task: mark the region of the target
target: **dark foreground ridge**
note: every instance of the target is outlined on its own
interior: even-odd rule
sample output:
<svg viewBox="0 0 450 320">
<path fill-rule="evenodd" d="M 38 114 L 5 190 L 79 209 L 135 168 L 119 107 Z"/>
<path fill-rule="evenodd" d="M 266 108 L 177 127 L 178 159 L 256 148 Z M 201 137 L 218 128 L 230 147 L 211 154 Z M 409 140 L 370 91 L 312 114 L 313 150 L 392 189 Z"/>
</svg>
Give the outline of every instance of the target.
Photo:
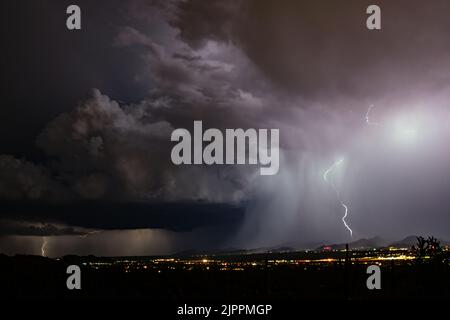
<svg viewBox="0 0 450 320">
<path fill-rule="evenodd" d="M 124 257 L 110 258 L 67 256 L 58 260 L 35 256 L 0 256 L 1 297 L 8 299 L 79 299 L 86 300 L 109 299 L 146 299 L 177 302 L 194 301 L 210 302 L 241 301 L 267 301 L 326 300 L 419 299 L 450 298 L 450 252 L 445 248 L 437 256 L 419 255 L 413 249 L 388 247 L 379 249 L 359 250 L 342 250 L 328 248 L 319 250 L 292 252 L 269 252 L 265 253 L 209 255 L 200 254 L 163 257 Z M 66 270 L 68 265 L 78 265 L 81 269 L 81 290 L 68 290 L 66 286 L 67 275 Z M 381 270 L 381 290 L 369 290 L 366 285 L 368 265 L 378 265 Z"/>
</svg>

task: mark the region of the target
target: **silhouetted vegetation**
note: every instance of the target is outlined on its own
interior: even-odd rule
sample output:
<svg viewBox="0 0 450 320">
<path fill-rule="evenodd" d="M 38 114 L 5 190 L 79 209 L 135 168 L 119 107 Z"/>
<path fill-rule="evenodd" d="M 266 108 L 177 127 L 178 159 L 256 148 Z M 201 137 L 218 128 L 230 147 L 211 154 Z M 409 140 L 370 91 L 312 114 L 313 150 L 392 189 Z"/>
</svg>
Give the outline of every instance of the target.
<svg viewBox="0 0 450 320">
<path fill-rule="evenodd" d="M 440 243 L 434 236 L 430 236 L 426 239 L 420 235 L 417 239 L 417 244 L 412 246 L 412 250 L 416 257 L 416 262 L 423 263 L 427 261 L 432 262 L 443 262 L 443 257 L 442 253 L 443 253 Z"/>
</svg>

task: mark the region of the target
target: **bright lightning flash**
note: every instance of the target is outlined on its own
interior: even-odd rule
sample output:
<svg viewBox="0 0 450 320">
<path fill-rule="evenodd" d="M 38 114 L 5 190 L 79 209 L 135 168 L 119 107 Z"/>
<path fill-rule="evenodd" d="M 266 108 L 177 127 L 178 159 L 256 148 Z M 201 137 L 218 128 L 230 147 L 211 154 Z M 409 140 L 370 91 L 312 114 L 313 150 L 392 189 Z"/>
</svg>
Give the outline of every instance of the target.
<svg viewBox="0 0 450 320">
<path fill-rule="evenodd" d="M 375 107 L 374 105 L 370 105 L 365 115 L 365 122 L 370 126 L 381 126 L 386 128 L 389 130 L 389 134 L 392 134 L 396 141 L 403 144 L 410 144 L 414 142 L 418 139 L 419 131 L 419 120 L 416 116 L 412 115 L 404 115 L 396 117 L 386 124 L 382 124 L 377 122 L 373 122 L 370 116 L 372 112 Z"/>
<path fill-rule="evenodd" d="M 43 237 L 43 239 L 41 247 L 41 256 L 44 257 L 46 256 L 47 239 L 47 237 Z"/>
<path fill-rule="evenodd" d="M 394 123 L 394 131 L 395 137 L 398 142 L 406 144 L 410 144 L 417 141 L 419 134 L 419 126 L 416 119 L 409 117 L 411 118 L 401 118 L 397 119 Z"/>
<path fill-rule="evenodd" d="M 377 126 L 380 124 L 376 122 L 372 122 L 370 119 L 370 115 L 372 111 L 372 110 L 374 107 L 374 105 L 370 105 L 367 112 L 366 113 L 365 117 L 366 123 L 370 126 Z"/>
<path fill-rule="evenodd" d="M 324 172 L 323 177 L 324 181 L 332 186 L 332 187 L 336 194 L 341 205 L 344 209 L 344 215 L 341 220 L 346 228 L 350 233 L 351 238 L 353 233 L 352 229 L 347 225 L 346 219 L 348 215 L 348 207 L 343 201 L 339 191 L 334 183 L 329 181 L 329 174 L 333 171 L 344 162 L 344 159 L 339 159 L 331 166 Z"/>
</svg>

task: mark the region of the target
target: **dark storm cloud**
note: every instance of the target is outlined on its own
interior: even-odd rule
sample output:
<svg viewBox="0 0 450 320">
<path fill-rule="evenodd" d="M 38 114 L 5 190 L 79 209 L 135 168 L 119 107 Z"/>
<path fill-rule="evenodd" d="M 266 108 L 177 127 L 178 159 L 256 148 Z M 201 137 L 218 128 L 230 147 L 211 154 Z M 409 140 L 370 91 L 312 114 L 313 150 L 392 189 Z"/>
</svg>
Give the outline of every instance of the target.
<svg viewBox="0 0 450 320">
<path fill-rule="evenodd" d="M 78 32 L 69 32 L 66 27 L 66 8 L 74 2 L 66 0 L 57 1 L 51 0 L 33 1 L 19 0 L 1 2 L 0 16 L 5 26 L 2 30 L 2 105 L 0 112 L 2 123 L 0 127 L 0 144 L 2 153 L 13 153 L 18 156 L 44 162 L 47 158 L 34 144 L 35 139 L 48 122 L 61 113 L 72 110 L 78 102 L 86 99 L 93 88 L 101 88 L 104 93 L 113 94 L 117 100 L 131 102 L 138 101 L 146 96 L 148 87 L 132 78 L 141 67 L 139 58 L 130 53 L 115 49 L 112 45 L 113 40 L 117 33 L 117 28 L 129 22 L 128 10 L 129 2 L 113 0 L 101 4 L 86 0 L 81 0 L 76 2 L 82 9 L 83 29 Z M 21 127 L 20 133 L 11 138 L 11 132 L 16 132 Z"/>
<path fill-rule="evenodd" d="M 174 127 L 168 121 L 173 108 L 172 102 L 163 98 L 149 99 L 133 105 L 121 105 L 95 90 L 92 98 L 84 102 L 72 112 L 63 114 L 48 124 L 37 140 L 37 144 L 49 155 L 56 159 L 50 165 L 75 195 L 82 198 L 99 199 L 119 198 L 126 200 L 188 200 L 197 199 L 215 202 L 235 202 L 243 198 L 241 194 L 245 186 L 245 176 L 239 176 L 239 170 L 227 168 L 178 168 L 171 164 L 169 137 Z"/>
<path fill-rule="evenodd" d="M 267 76 L 292 94 L 299 94 L 317 99 L 334 99 L 338 95 L 349 95 L 355 98 L 372 99 L 393 91 L 393 86 L 401 85 L 402 90 L 414 90 L 417 86 L 446 81 L 447 77 L 442 71 L 443 64 L 448 68 L 448 53 L 450 45 L 445 36 L 450 25 L 446 14 L 449 8 L 448 2 L 439 0 L 431 2 L 398 0 L 376 2 L 382 9 L 382 30 L 369 33 L 365 26 L 367 16 L 364 11 L 373 2 L 354 0 L 342 2 L 321 0 L 312 2 L 288 0 L 282 1 L 232 1 L 225 4 L 221 1 L 213 1 L 206 4 L 202 0 L 185 1 L 179 6 L 180 14 L 172 22 L 180 31 L 180 36 L 195 47 L 205 39 L 218 39 L 238 45 Z"/>
<path fill-rule="evenodd" d="M 8 220 L 1 220 L 0 227 L 0 236 L 8 236 L 12 235 L 19 236 L 55 236 L 68 235 L 85 236 L 96 231 L 75 227 L 71 227 L 62 225 L 46 223 L 33 223 L 20 221 Z M 14 219 L 18 219 L 15 216 Z"/>
<path fill-rule="evenodd" d="M 103 95 L 98 91 L 94 91 L 93 98 L 87 101 L 71 113 L 63 114 L 50 123 L 37 139 L 37 143 L 48 155 L 57 157 L 60 161 L 55 164 L 55 170 L 61 171 L 70 176 L 68 180 L 74 180 L 74 189 L 82 198 L 101 198 L 115 192 L 140 195 L 144 191 L 151 193 L 156 188 L 155 183 L 157 173 L 151 169 L 166 160 L 154 155 L 164 152 L 161 145 L 172 130 L 171 125 L 165 121 L 152 118 L 150 103 L 146 106 L 124 109 L 116 102 Z M 122 185 L 118 191 L 110 189 Z"/>
<path fill-rule="evenodd" d="M 101 202 L 95 201 L 60 204 L 47 204 L 40 202 L 6 202 L 1 203 L 2 208 L 0 219 L 7 221 L 26 221 L 34 224 L 39 223 L 45 224 L 39 230 L 45 235 L 45 230 L 49 227 L 49 235 L 56 235 L 55 228 L 51 225 L 75 226 L 80 230 L 86 229 L 97 230 L 138 229 L 150 228 L 159 229 L 165 229 L 177 231 L 189 231 L 195 229 L 207 227 L 222 227 L 233 228 L 243 219 L 244 207 L 225 204 L 216 204 L 188 202 L 170 203 L 151 203 L 145 202 L 139 203 Z M 68 228 L 59 228 L 59 233 L 69 235 L 74 234 L 75 230 Z M 29 235 L 36 235 L 34 229 L 30 229 Z"/>
<path fill-rule="evenodd" d="M 254 246 L 329 240 L 333 241 L 348 240 L 348 234 L 341 222 L 342 213 L 334 195 L 323 181 L 322 174 L 338 157 L 345 157 L 346 164 L 335 178 L 351 210 L 349 220 L 357 236 L 390 235 L 429 232 L 446 238 L 450 204 L 444 197 L 448 185 L 441 181 L 442 172 L 447 172 L 448 149 L 445 140 L 448 135 L 448 82 L 450 72 L 449 3 L 445 1 L 378 1 L 382 11 L 382 31 L 368 31 L 365 27 L 367 1 L 169 1 L 135 1 L 103 4 L 80 2 L 85 23 L 80 33 L 70 33 L 59 27 L 64 24 L 64 2 L 45 1 L 42 8 L 29 7 L 45 16 L 43 27 L 29 32 L 30 27 L 19 29 L 24 41 L 18 45 L 14 31 L 8 36 L 8 43 L 13 43 L 11 52 L 37 52 L 31 57 L 9 53 L 19 69 L 6 68 L 6 77 L 10 79 L 5 131 L 21 132 L 20 137 L 37 137 L 38 153 L 17 137 L 8 139 L 3 152 L 17 154 L 0 157 L 0 197 L 9 200 L 61 200 L 61 212 L 42 206 L 20 206 L 2 214 L 4 218 L 54 222 L 94 229 L 135 228 L 147 227 L 181 230 L 222 223 L 229 212 L 232 218 L 235 204 L 243 221 L 230 223 L 241 228 L 234 244 L 238 246 Z M 180 127 L 191 129 L 193 120 L 202 120 L 208 128 L 280 128 L 281 166 L 278 176 L 261 178 L 250 167 L 210 166 L 174 167 L 170 162 L 170 131 Z M 149 201 L 159 205 L 96 207 L 72 204 L 87 199 L 109 202 L 119 199 L 124 202 Z M 421 138 L 412 143 L 403 134 L 411 125 L 407 117 L 412 114 L 418 119 Z M 370 103 L 377 105 L 372 115 L 381 126 L 371 128 L 365 121 L 365 114 Z M 181 201 L 219 204 L 218 208 L 203 211 L 202 206 L 169 204 Z M 38 46 L 33 39 L 40 35 L 41 29 L 53 35 Z M 24 149 L 15 153 L 14 138 Z M 32 22 L 41 17 L 27 12 Z M 29 118 L 37 119 L 28 127 Z"/>
<path fill-rule="evenodd" d="M 119 51 L 133 56 L 133 61 L 140 60 L 141 69 L 132 76 L 120 76 L 147 84 L 148 97 L 135 103 L 120 103 L 97 90 L 93 92 L 92 97 L 80 102 L 75 110 L 63 113 L 48 123 L 37 138 L 37 145 L 45 154 L 50 176 L 66 188 L 72 197 L 90 198 L 155 199 L 163 200 L 200 199 L 216 202 L 234 202 L 244 199 L 248 181 L 252 174 L 251 170 L 232 168 L 176 168 L 170 164 L 169 133 L 176 127 L 191 127 L 193 119 L 203 119 L 211 127 L 245 127 L 254 122 L 247 116 L 263 106 L 263 100 L 246 90 L 264 83 L 255 69 L 250 67 L 247 58 L 236 48 L 213 41 L 195 51 L 177 37 L 178 31 L 169 25 L 165 19 L 176 12 L 171 6 L 153 2 L 135 1 L 125 8 L 128 19 L 113 20 L 117 25 L 106 31 L 105 36 L 113 52 Z M 112 28 L 116 32 L 113 38 L 108 37 Z M 121 20 L 133 26 L 120 25 Z M 259 120 L 259 127 L 265 124 Z"/>
<path fill-rule="evenodd" d="M 25 160 L 20 160 L 8 155 L 0 155 L 0 198 L 4 199 L 15 200 L 25 199 L 28 200 L 43 200 L 58 199 L 62 200 L 67 199 L 68 194 L 64 186 L 52 179 L 50 172 L 47 168 L 37 165 Z"/>
</svg>

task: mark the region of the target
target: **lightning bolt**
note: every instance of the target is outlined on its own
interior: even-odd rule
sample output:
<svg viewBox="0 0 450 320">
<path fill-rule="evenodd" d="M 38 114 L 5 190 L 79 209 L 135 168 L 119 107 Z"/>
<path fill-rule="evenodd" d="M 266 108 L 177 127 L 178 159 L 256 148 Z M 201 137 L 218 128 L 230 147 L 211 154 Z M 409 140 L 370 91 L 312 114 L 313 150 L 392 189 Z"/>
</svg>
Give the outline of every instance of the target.
<svg viewBox="0 0 450 320">
<path fill-rule="evenodd" d="M 47 237 L 43 237 L 42 239 L 41 250 L 41 255 L 42 257 L 46 257 L 47 255 L 47 250 L 48 240 L 49 240 Z M 93 230 L 95 231 L 89 231 L 85 234 L 78 236 L 81 238 L 86 238 L 89 236 L 101 232 L 97 230 Z"/>
<path fill-rule="evenodd" d="M 337 187 L 336 186 L 332 181 L 330 182 L 329 178 L 329 174 L 332 172 L 339 166 L 344 162 L 344 159 L 339 159 L 334 163 L 324 172 L 323 176 L 323 180 L 331 186 L 335 192 L 337 196 L 341 206 L 344 208 L 344 214 L 342 218 L 341 219 L 344 225 L 349 232 L 351 237 L 353 232 L 351 228 L 347 225 L 346 219 L 348 215 L 348 207 L 344 202 Z"/>
<path fill-rule="evenodd" d="M 370 105 L 367 112 L 366 113 L 365 117 L 366 123 L 370 126 L 378 126 L 379 124 L 380 123 L 374 122 L 373 123 L 370 119 L 370 112 L 371 114 L 373 107 L 374 109 L 374 105 L 372 105 L 374 104 Z"/>
<path fill-rule="evenodd" d="M 43 237 L 43 239 L 41 247 L 41 255 L 42 257 L 46 257 L 46 253 L 47 241 L 47 237 Z"/>
</svg>

